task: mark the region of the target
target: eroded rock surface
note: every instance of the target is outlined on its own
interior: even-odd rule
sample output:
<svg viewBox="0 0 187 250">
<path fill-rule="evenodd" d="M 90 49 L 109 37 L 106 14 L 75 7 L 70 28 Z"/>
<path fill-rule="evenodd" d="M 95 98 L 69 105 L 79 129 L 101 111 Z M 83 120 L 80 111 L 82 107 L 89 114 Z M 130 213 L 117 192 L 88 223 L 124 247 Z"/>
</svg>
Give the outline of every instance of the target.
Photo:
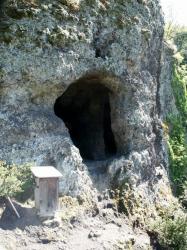
<svg viewBox="0 0 187 250">
<path fill-rule="evenodd" d="M 137 189 L 153 201 L 155 197 L 153 193 L 160 192 L 160 183 L 165 192 L 168 186 L 167 172 L 167 158 L 163 149 L 161 124 L 159 118 L 159 84 L 163 29 L 163 20 L 161 14 L 161 9 L 157 0 L 138 1 L 134 0 L 124 1 L 117 0 L 102 1 L 96 0 L 86 1 L 82 0 L 50 1 L 18 1 L 6 0 L 1 7 L 0 34 L 0 121 L 1 125 L 0 138 L 0 158 L 7 161 L 16 163 L 33 162 L 38 165 L 52 165 L 58 168 L 62 173 L 63 177 L 60 183 L 61 193 L 79 197 L 83 200 L 93 200 L 97 185 L 93 185 L 95 180 L 103 178 L 103 183 L 108 185 L 108 188 L 122 186 L 126 183 Z M 71 126 L 55 115 L 54 108 L 57 99 L 63 95 L 77 81 L 86 84 L 95 82 L 108 89 L 110 110 L 108 119 L 104 119 L 104 112 L 97 113 L 101 106 L 100 101 L 90 104 L 89 99 L 84 103 L 91 114 L 93 113 L 100 122 L 94 123 L 90 117 L 90 128 L 94 131 L 94 125 L 102 127 L 103 121 L 109 121 L 115 142 L 116 152 L 109 156 L 105 155 L 108 141 L 104 140 L 101 133 L 91 133 L 87 140 L 91 137 L 98 136 L 99 140 L 94 140 L 95 146 L 90 149 L 94 156 L 91 163 L 81 157 L 79 149 L 73 142 L 70 131 Z M 98 160 L 99 151 L 102 156 L 101 166 L 98 162 L 94 164 L 94 160 Z M 96 171 L 92 174 L 94 166 L 96 166 Z M 77 104 L 71 107 L 78 107 L 78 102 Z M 97 142 L 101 145 L 97 148 Z M 82 94 L 77 92 L 77 96 Z"/>
</svg>

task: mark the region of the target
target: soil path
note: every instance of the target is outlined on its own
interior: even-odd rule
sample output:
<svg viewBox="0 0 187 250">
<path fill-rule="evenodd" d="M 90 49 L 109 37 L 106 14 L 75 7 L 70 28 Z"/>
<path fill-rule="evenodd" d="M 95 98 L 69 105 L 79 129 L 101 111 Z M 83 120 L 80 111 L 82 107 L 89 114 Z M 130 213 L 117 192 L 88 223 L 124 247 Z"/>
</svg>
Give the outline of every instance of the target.
<svg viewBox="0 0 187 250">
<path fill-rule="evenodd" d="M 23 207 L 17 204 L 17 208 L 21 215 L 21 219 L 18 219 L 9 212 L 5 210 L 0 221 L 0 250 L 41 250 L 45 249 L 52 250 L 116 250 L 129 249 L 142 250 L 150 249 L 150 239 L 146 233 L 137 229 L 134 231 L 126 219 L 119 216 L 114 213 L 113 209 L 110 208 L 101 210 L 96 216 L 90 215 L 85 215 L 78 218 L 74 217 L 69 222 L 49 221 L 41 223 L 37 216 L 33 208 Z"/>
</svg>

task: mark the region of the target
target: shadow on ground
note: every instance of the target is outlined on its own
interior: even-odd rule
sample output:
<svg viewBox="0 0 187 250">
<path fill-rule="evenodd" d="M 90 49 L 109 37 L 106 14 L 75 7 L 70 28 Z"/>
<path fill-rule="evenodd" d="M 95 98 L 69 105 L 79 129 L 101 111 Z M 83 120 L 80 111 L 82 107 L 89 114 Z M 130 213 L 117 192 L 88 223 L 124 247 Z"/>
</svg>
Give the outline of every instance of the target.
<svg viewBox="0 0 187 250">
<path fill-rule="evenodd" d="M 3 212 L 0 219 L 0 228 L 4 229 L 5 230 L 11 230 L 17 228 L 21 229 L 21 230 L 25 229 L 26 226 L 34 225 L 36 226 L 41 224 L 39 219 L 34 208 L 30 207 L 25 207 L 14 201 L 13 203 L 17 210 L 20 216 L 20 218 L 17 217 L 12 209 L 8 206 L 7 205 Z"/>
</svg>

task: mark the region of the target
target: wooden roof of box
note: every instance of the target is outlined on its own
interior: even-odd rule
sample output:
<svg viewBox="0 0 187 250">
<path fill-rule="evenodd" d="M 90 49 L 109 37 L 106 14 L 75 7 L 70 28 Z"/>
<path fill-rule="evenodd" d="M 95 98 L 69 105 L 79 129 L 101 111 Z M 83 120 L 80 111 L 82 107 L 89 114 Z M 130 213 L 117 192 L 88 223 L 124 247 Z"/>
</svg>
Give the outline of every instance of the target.
<svg viewBox="0 0 187 250">
<path fill-rule="evenodd" d="M 51 166 L 37 166 L 35 167 L 31 167 L 31 170 L 34 176 L 38 178 L 58 178 L 62 177 L 62 174 L 55 168 Z"/>
</svg>

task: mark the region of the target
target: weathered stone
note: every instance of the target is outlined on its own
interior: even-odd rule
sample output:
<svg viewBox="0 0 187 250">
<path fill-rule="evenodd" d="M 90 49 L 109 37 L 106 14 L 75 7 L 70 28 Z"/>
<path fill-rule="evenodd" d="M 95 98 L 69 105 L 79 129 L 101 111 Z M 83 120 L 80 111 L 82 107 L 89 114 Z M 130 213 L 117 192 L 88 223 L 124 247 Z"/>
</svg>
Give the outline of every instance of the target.
<svg viewBox="0 0 187 250">
<path fill-rule="evenodd" d="M 156 185 L 160 183 L 156 170 L 161 168 L 165 185 L 168 186 L 166 169 L 167 164 L 160 126 L 158 107 L 158 98 L 163 29 L 163 21 L 158 0 L 142 1 L 118 1 L 114 0 L 104 1 L 95 0 L 85 1 L 45 1 L 45 5 L 39 1 L 18 1 L 6 0 L 1 13 L 1 25 L 9 24 L 5 32 L 0 28 L 0 114 L 1 132 L 0 158 L 7 161 L 16 163 L 33 162 L 38 165 L 54 165 L 64 174 L 59 186 L 61 193 L 77 197 L 81 197 L 81 201 L 92 200 L 96 191 L 95 187 L 110 188 L 117 186 L 124 186 L 128 183 L 135 188 L 145 186 L 144 194 L 148 196 L 153 200 L 152 192 L 157 190 Z M 108 90 L 109 101 L 101 102 L 100 92 L 93 92 L 93 103 L 86 99 L 85 88 L 78 89 L 68 98 L 70 104 L 66 104 L 70 114 L 77 114 L 79 124 L 90 124 L 85 132 L 84 145 L 89 146 L 92 153 L 93 159 L 87 159 L 81 151 L 71 129 L 75 124 L 72 116 L 70 125 L 55 115 L 54 106 L 58 98 L 63 98 L 63 94 L 68 92 L 77 82 L 86 84 L 97 84 Z M 75 100 L 83 93 L 85 101 L 79 109 Z M 111 149 L 111 139 L 113 135 L 116 151 Z M 12 15 L 12 9 L 17 6 L 16 16 Z M 79 113 L 85 106 L 85 110 L 79 118 Z M 91 115 L 86 115 L 89 109 Z M 89 120 L 83 122 L 87 117 Z M 102 161 L 93 162 L 98 159 Z"/>
</svg>

